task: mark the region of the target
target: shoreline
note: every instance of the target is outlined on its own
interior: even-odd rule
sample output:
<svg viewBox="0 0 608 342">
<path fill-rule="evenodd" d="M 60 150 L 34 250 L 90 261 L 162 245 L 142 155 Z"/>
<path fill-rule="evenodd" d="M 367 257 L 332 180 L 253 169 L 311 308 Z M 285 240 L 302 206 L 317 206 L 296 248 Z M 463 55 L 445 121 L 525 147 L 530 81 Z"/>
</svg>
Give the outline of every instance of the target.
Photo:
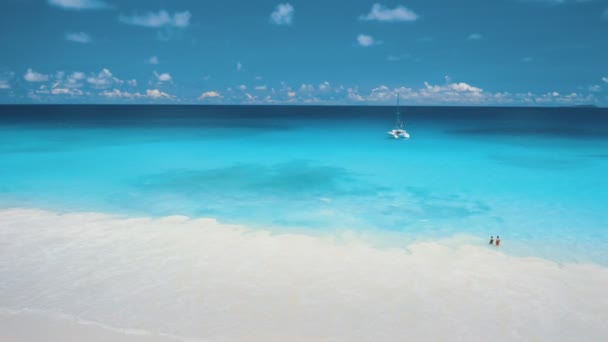
<svg viewBox="0 0 608 342">
<path fill-rule="evenodd" d="M 178 216 L 159 218 L 122 218 L 96 213 L 57 214 L 46 211 L 27 209 L 0 210 L 0 269 L 0 309 L 15 311 L 26 309 L 47 312 L 56 312 L 105 326 L 138 331 L 212 341 L 248 341 L 282 339 L 349 341 L 369 341 L 402 339 L 425 340 L 600 340 L 608 338 L 608 299 L 603 295 L 608 281 L 608 268 L 593 264 L 559 263 L 535 257 L 517 257 L 460 240 L 413 243 L 406 248 L 380 248 L 356 237 L 338 240 L 298 234 L 275 234 L 234 225 L 224 225 L 212 219 L 190 219 Z M 65 326 L 65 333 L 67 338 L 73 329 Z"/>
</svg>

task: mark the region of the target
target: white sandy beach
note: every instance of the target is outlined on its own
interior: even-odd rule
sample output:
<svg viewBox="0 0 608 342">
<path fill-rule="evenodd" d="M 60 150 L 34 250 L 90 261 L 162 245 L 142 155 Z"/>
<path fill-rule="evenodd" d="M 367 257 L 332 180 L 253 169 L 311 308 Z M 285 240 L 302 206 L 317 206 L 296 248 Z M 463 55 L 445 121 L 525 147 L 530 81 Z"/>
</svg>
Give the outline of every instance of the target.
<svg viewBox="0 0 608 342">
<path fill-rule="evenodd" d="M 604 294 L 608 279 L 608 268 L 590 264 L 558 264 L 549 260 L 511 256 L 505 252 L 509 242 L 497 250 L 474 238 L 461 238 L 391 247 L 376 247 L 360 237 L 312 236 L 301 234 L 277 234 L 219 223 L 211 219 L 192 220 L 185 217 L 147 218 L 128 219 L 95 213 L 58 214 L 46 211 L 26 209 L 0 210 L 0 341 L 375 341 L 421 340 L 450 341 L 603 341 L 608 339 L 608 299 Z"/>
</svg>

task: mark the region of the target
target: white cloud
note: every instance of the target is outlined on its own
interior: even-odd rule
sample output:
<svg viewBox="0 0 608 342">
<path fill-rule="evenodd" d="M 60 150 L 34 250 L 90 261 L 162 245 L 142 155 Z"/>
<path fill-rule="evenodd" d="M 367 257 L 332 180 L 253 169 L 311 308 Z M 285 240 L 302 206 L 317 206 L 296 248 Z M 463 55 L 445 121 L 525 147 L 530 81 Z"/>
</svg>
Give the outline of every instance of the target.
<svg viewBox="0 0 608 342">
<path fill-rule="evenodd" d="M 48 91 L 48 87 L 45 85 L 41 85 L 40 87 L 39 85 L 39 90 L 36 92 L 40 93 L 44 93 L 47 94 L 51 92 Z"/>
<path fill-rule="evenodd" d="M 159 60 L 157 56 L 153 56 L 149 58 L 147 62 L 150 64 L 155 65 L 159 64 Z"/>
<path fill-rule="evenodd" d="M 488 92 L 481 87 L 463 82 L 454 82 L 447 76 L 444 82 L 437 84 L 425 82 L 419 87 L 392 87 L 381 85 L 375 88 L 363 90 L 357 87 L 344 87 L 338 84 L 331 84 L 327 81 L 310 84 L 302 84 L 294 89 L 287 83 L 281 82 L 279 87 L 268 85 L 247 86 L 243 84 L 223 91 L 206 91 L 197 98 L 209 103 L 258 103 L 361 104 L 372 104 L 393 105 L 399 92 L 404 103 L 422 105 L 540 105 L 544 106 L 561 105 L 598 104 L 605 88 L 608 88 L 608 77 L 601 77 L 601 82 L 582 88 L 578 92 L 555 91 L 540 93 L 530 93 Z M 59 101 L 62 97 L 79 96 L 98 96 L 111 99 L 152 99 L 159 100 L 176 99 L 176 97 L 161 91 L 160 83 L 173 81 L 171 75 L 154 72 L 153 86 L 143 93 L 136 92 L 137 81 L 133 79 L 124 81 L 117 78 L 107 69 L 102 69 L 99 73 L 87 74 L 77 71 L 73 72 L 59 71 L 44 75 L 29 69 L 23 77 L 29 82 L 39 82 L 30 92 L 28 96 L 42 100 L 46 97 L 54 97 Z M 0 73 L 0 91 L 14 88 L 7 73 Z M 85 89 L 98 89 L 94 94 Z"/>
<path fill-rule="evenodd" d="M 73 73 L 67 76 L 67 77 L 63 83 L 63 87 L 72 88 L 79 88 L 83 86 L 83 81 L 86 77 L 86 75 L 82 72 L 73 72 Z"/>
<path fill-rule="evenodd" d="M 483 90 L 479 88 L 470 85 L 466 83 L 453 83 L 448 85 L 449 88 L 456 91 L 461 92 L 468 92 L 479 93 L 483 92 Z"/>
<path fill-rule="evenodd" d="M 362 102 L 366 100 L 358 93 L 358 89 L 354 88 L 348 88 L 347 91 L 347 99 L 356 102 Z"/>
<path fill-rule="evenodd" d="M 46 78 L 35 75 L 41 75 L 33 72 L 26 76 L 32 82 L 33 79 L 37 79 L 41 82 L 53 80 L 54 82 L 51 86 L 52 90 L 50 91 L 46 90 L 47 87 L 45 86 L 37 91 L 39 94 L 44 93 L 40 91 L 46 91 L 46 94 L 63 95 L 83 95 L 82 91 L 77 90 L 83 86 L 83 81 L 86 76 L 81 72 L 74 72 L 66 76 L 66 72 L 62 71 L 57 71 L 53 77 L 44 75 Z"/>
<path fill-rule="evenodd" d="M 285 4 L 280 4 L 276 6 L 275 10 L 270 15 L 270 22 L 276 25 L 290 25 L 293 23 L 293 19 L 295 11 L 294 7 L 288 3 L 283 3 Z"/>
<path fill-rule="evenodd" d="M 116 84 L 121 84 L 125 82 L 113 76 L 111 72 L 105 68 L 96 75 L 91 76 L 86 79 L 87 83 L 91 84 L 94 88 L 103 89 L 108 88 Z"/>
<path fill-rule="evenodd" d="M 67 88 L 53 87 L 51 90 L 51 94 L 56 95 L 61 95 L 78 96 L 82 96 L 83 92 L 79 89 Z"/>
<path fill-rule="evenodd" d="M 84 73 L 82 72 L 73 72 L 69 77 L 74 79 L 77 80 L 82 80 L 86 77 Z"/>
<path fill-rule="evenodd" d="M 467 38 L 467 40 L 479 40 L 483 39 L 483 36 L 481 34 L 477 33 L 474 33 L 470 34 Z"/>
<path fill-rule="evenodd" d="M 264 98 L 264 101 L 265 103 L 274 104 L 278 102 L 278 101 L 273 99 L 272 96 L 268 95 Z"/>
<path fill-rule="evenodd" d="M 91 39 L 90 35 L 87 34 L 83 32 L 79 32 L 77 33 L 66 33 L 65 38 L 66 40 L 78 43 L 84 43 L 82 44 L 90 43 L 92 39 Z"/>
<path fill-rule="evenodd" d="M 236 69 L 239 73 L 242 69 L 243 65 L 239 62 L 237 62 L 236 65 Z"/>
<path fill-rule="evenodd" d="M 258 100 L 257 96 L 247 93 L 245 93 L 246 98 L 246 102 L 249 103 L 257 103 L 258 101 Z"/>
<path fill-rule="evenodd" d="M 389 8 L 383 5 L 377 3 L 372 6 L 370 11 L 367 15 L 363 15 L 358 18 L 361 20 L 368 21 L 395 22 L 416 21 L 419 17 L 416 13 L 403 6 L 397 6 L 393 9 L 389 9 Z"/>
<path fill-rule="evenodd" d="M 606 83 L 608 83 L 608 77 L 602 77 L 602 81 Z"/>
<path fill-rule="evenodd" d="M 104 9 L 108 9 L 113 7 L 102 0 L 48 0 L 49 5 L 60 7 L 64 9 L 77 10 L 85 10 Z"/>
<path fill-rule="evenodd" d="M 321 99 L 317 97 L 310 97 L 306 99 L 305 98 L 303 102 L 307 104 L 322 104 L 324 101 Z M 290 103 L 294 103 L 296 102 L 296 98 L 292 98 L 286 102 Z"/>
<path fill-rule="evenodd" d="M 371 93 L 368 99 L 368 100 L 373 101 L 382 101 L 393 98 L 392 97 L 392 93 L 387 86 L 383 85 L 380 85 L 379 87 L 372 89 Z"/>
<path fill-rule="evenodd" d="M 174 13 L 173 18 L 173 26 L 178 27 L 185 27 L 189 26 L 190 22 L 191 14 L 188 10 L 183 12 L 178 12 Z"/>
<path fill-rule="evenodd" d="M 357 41 L 358 45 L 363 47 L 367 47 L 371 46 L 375 44 L 379 44 L 379 42 L 376 42 L 372 36 L 363 34 L 359 34 L 357 37 Z"/>
<path fill-rule="evenodd" d="M 171 82 L 172 80 L 172 76 L 168 73 L 163 73 L 159 74 L 158 72 L 154 71 L 154 75 L 155 75 L 159 82 Z"/>
<path fill-rule="evenodd" d="M 219 92 L 215 91 L 209 91 L 202 93 L 200 97 L 198 98 L 200 99 L 217 98 L 221 98 L 223 97 Z"/>
<path fill-rule="evenodd" d="M 98 94 L 105 97 L 115 98 L 126 97 L 130 97 L 131 94 L 127 92 L 128 96 L 125 96 L 123 92 L 116 88 L 112 90 L 105 90 L 102 92 Z"/>
<path fill-rule="evenodd" d="M 530 93 L 526 93 L 525 102 L 528 103 L 540 105 L 564 105 L 587 104 L 594 103 L 595 99 L 592 95 L 585 96 L 581 94 L 575 93 L 571 93 L 567 95 L 561 95 L 556 92 L 551 92 L 539 95 Z M 517 99 L 521 101 L 521 94 L 516 94 Z"/>
<path fill-rule="evenodd" d="M 485 104 L 498 101 L 491 98 L 494 94 L 486 94 L 482 89 L 463 82 L 457 83 L 450 83 L 449 78 L 445 78 L 447 82 L 443 85 L 435 85 L 425 82 L 423 88 L 415 89 L 406 87 L 402 87 L 391 89 L 384 85 L 374 88 L 368 96 L 362 96 L 365 101 L 390 104 L 396 101 L 398 92 L 401 96 L 402 100 L 418 104 L 468 104 L 473 105 Z M 354 96 L 351 91 L 350 98 Z M 362 101 L 359 97 L 358 102 Z"/>
<path fill-rule="evenodd" d="M 300 88 L 300 92 L 313 92 L 315 89 L 315 87 L 311 84 L 302 84 Z"/>
<path fill-rule="evenodd" d="M 49 80 L 49 79 L 48 75 L 43 74 L 35 72 L 30 67 L 30 70 L 29 68 L 24 76 L 24 79 L 28 82 L 45 82 Z"/>
<path fill-rule="evenodd" d="M 427 91 L 433 93 L 438 93 L 442 91 L 442 87 L 438 85 L 431 85 L 427 82 L 424 82 L 426 92 Z"/>
<path fill-rule="evenodd" d="M 280 91 L 283 92 L 288 92 L 292 91 L 292 89 L 287 83 L 282 81 L 281 84 L 281 86 Z"/>
<path fill-rule="evenodd" d="M 122 91 L 116 88 L 112 90 L 106 90 L 98 94 L 109 98 L 114 98 L 135 99 L 139 98 L 162 99 L 170 99 L 175 97 L 157 89 L 150 89 L 146 90 L 146 94 L 145 95 L 138 92 L 133 92 Z"/>
<path fill-rule="evenodd" d="M 324 82 L 320 84 L 318 88 L 319 88 L 320 91 L 329 91 L 331 88 L 331 86 L 329 82 L 328 81 L 324 81 Z"/>
<path fill-rule="evenodd" d="M 476 98 L 480 97 L 483 92 L 483 89 L 473 86 L 463 82 L 459 83 L 448 83 L 442 86 L 440 85 L 431 85 L 427 82 L 425 82 L 425 89 L 423 89 L 422 94 L 428 96 L 428 94 L 441 94 L 445 98 L 459 98 L 463 96 L 469 98 Z M 446 81 L 450 78 L 446 76 Z"/>
<path fill-rule="evenodd" d="M 0 75 L 0 90 L 4 90 L 11 89 L 11 86 L 10 81 L 14 76 L 15 75 L 14 72 L 1 72 Z"/>
<path fill-rule="evenodd" d="M 146 96 L 149 98 L 159 99 L 166 98 L 164 99 L 172 98 L 172 96 L 157 89 L 151 89 L 146 90 Z"/>
<path fill-rule="evenodd" d="M 419 87 L 407 87 L 403 86 L 393 87 L 382 85 L 366 91 L 356 87 L 330 86 L 329 82 L 323 82 L 315 86 L 311 84 L 301 84 L 295 91 L 287 84 L 281 81 L 281 87 L 275 91 L 269 88 L 268 94 L 260 97 L 261 102 L 285 104 L 294 103 L 319 104 L 365 104 L 394 105 L 398 92 L 404 104 L 421 105 L 469 105 L 473 106 L 486 105 L 505 105 L 530 106 L 539 105 L 543 106 L 562 105 L 592 104 L 598 101 L 592 93 L 585 94 L 578 92 L 550 92 L 539 94 L 531 93 L 489 92 L 478 86 L 464 82 L 455 82 L 446 76 L 444 82 L 437 84 L 425 82 Z M 250 101 L 249 97 L 246 98 L 242 95 L 237 96 L 238 92 L 229 94 L 236 94 L 229 99 L 232 101 Z"/>
<path fill-rule="evenodd" d="M 190 25 L 191 13 L 188 11 L 176 12 L 172 15 L 165 10 L 162 10 L 157 13 L 153 12 L 148 12 L 144 14 L 137 14 L 130 16 L 120 15 L 119 20 L 126 24 L 151 28 L 170 27 L 184 28 Z"/>
<path fill-rule="evenodd" d="M 122 91 L 116 88 L 112 90 L 104 90 L 103 92 L 99 93 L 99 95 L 110 98 L 130 98 L 128 99 L 136 98 L 140 98 L 145 96 L 139 93 L 140 92 L 133 93 Z"/>
</svg>

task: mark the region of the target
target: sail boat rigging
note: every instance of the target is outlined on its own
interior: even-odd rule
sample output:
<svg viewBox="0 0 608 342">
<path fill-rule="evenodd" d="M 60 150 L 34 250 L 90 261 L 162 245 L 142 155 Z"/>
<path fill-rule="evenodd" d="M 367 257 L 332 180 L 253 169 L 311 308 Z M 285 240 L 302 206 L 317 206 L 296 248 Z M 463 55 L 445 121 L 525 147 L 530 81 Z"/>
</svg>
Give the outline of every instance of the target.
<svg viewBox="0 0 608 342">
<path fill-rule="evenodd" d="M 406 139 L 410 139 L 410 135 L 403 127 L 403 123 L 401 119 L 401 116 L 399 104 L 399 98 L 400 100 L 399 93 L 398 94 L 396 112 L 396 117 L 395 128 L 388 132 L 387 133 L 397 139 L 401 137 Z"/>
</svg>

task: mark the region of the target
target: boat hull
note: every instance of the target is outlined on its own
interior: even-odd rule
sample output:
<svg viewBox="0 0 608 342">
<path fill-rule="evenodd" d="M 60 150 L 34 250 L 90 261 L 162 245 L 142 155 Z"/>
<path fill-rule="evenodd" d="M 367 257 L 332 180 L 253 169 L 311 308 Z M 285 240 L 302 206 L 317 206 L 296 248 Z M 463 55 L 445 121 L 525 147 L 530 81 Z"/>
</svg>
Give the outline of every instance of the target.
<svg viewBox="0 0 608 342">
<path fill-rule="evenodd" d="M 387 133 L 397 139 L 401 138 L 408 139 L 410 138 L 410 134 L 406 131 L 402 129 L 395 129 L 388 132 Z"/>
</svg>

